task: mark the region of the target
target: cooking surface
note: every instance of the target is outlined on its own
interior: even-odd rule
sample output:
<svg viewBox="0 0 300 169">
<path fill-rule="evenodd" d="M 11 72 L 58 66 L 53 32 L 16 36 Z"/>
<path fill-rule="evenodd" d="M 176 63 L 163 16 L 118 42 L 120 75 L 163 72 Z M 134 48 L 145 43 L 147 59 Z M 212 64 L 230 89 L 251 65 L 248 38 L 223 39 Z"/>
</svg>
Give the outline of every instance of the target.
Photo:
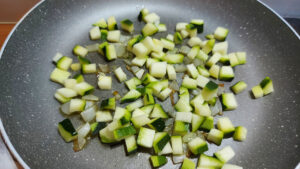
<svg viewBox="0 0 300 169">
<path fill-rule="evenodd" d="M 71 49 L 78 43 L 85 45 L 95 43 L 89 40 L 88 33 L 92 23 L 103 17 L 107 18 L 111 15 L 115 15 L 118 21 L 127 18 L 135 20 L 143 4 L 150 10 L 161 16 L 161 21 L 167 24 L 170 32 L 178 21 L 188 21 L 192 18 L 203 18 L 205 22 L 205 32 L 199 36 L 203 39 L 203 35 L 213 32 L 217 26 L 223 26 L 229 28 L 229 52 L 246 51 L 248 55 L 248 64 L 236 68 L 236 78 L 230 83 L 226 83 L 226 88 L 239 80 L 243 80 L 251 87 L 258 84 L 265 76 L 270 76 L 274 83 L 275 93 L 260 99 L 253 100 L 247 91 L 237 95 L 239 106 L 237 110 L 223 113 L 231 119 L 235 125 L 243 125 L 247 127 L 249 133 L 246 141 L 241 143 L 233 142 L 231 138 L 223 141 L 220 147 L 211 144 L 208 154 L 210 155 L 218 149 L 230 144 L 236 152 L 235 158 L 230 162 L 248 168 L 294 168 L 300 159 L 300 138 L 299 134 L 300 126 L 299 102 L 300 82 L 299 56 L 300 50 L 299 40 L 287 26 L 278 18 L 264 7 L 255 1 L 242 2 L 237 0 L 212 2 L 207 0 L 183 2 L 179 0 L 159 1 L 107 1 L 103 2 L 94 0 L 82 1 L 53 1 L 45 1 L 31 13 L 19 26 L 8 42 L 0 61 L 0 110 L 4 125 L 12 143 L 25 161 L 32 168 L 86 168 L 150 168 L 148 160 L 149 154 L 145 151 L 129 157 L 125 156 L 123 144 L 112 147 L 99 143 L 99 138 L 92 139 L 85 149 L 77 153 L 72 152 L 72 144 L 66 144 L 59 135 L 56 128 L 57 123 L 64 118 L 58 111 L 59 104 L 53 97 L 53 93 L 60 86 L 49 81 L 49 76 L 54 66 L 51 62 L 53 56 L 58 51 L 68 56 L 72 56 Z M 105 98 L 112 96 L 109 92 L 96 92 L 98 96 Z M 162 168 L 179 168 L 179 165 L 174 166 L 169 158 L 168 164 Z M 97 53 L 89 55 L 96 61 L 101 61 Z M 87 78 L 93 81 L 92 75 Z M 136 30 L 140 30 L 139 26 Z"/>
</svg>

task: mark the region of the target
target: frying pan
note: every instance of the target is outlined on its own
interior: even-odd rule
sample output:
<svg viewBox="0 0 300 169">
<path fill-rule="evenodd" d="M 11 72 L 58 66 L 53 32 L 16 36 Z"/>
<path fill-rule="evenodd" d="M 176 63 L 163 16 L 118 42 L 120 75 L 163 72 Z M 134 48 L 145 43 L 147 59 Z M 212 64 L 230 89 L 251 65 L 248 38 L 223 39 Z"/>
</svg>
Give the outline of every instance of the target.
<svg viewBox="0 0 300 169">
<path fill-rule="evenodd" d="M 266 76 L 270 76 L 274 83 L 275 93 L 253 101 L 249 92 L 244 92 L 236 96 L 239 106 L 237 110 L 223 113 L 232 120 L 235 125 L 244 125 L 249 130 L 246 142 L 235 142 L 231 139 L 225 139 L 221 146 L 231 145 L 237 154 L 230 163 L 240 165 L 247 169 L 257 169 L 261 168 L 272 169 L 278 168 L 290 169 L 295 167 L 300 160 L 300 100 L 299 96 L 300 88 L 300 45 L 299 38 L 281 19 L 259 2 L 252 0 L 247 1 L 233 0 L 220 1 L 204 0 L 191 0 L 187 1 L 179 0 L 153 0 L 149 1 L 137 0 L 117 0 L 113 1 L 95 0 L 69 0 L 65 1 L 57 0 L 42 1 L 20 22 L 11 35 L 2 50 L 0 65 L 0 114 L 7 134 L 12 144 L 26 164 L 32 168 L 92 168 L 104 168 L 108 169 L 119 168 L 151 168 L 148 161 L 149 155 L 145 150 L 133 156 L 125 156 L 123 144 L 111 147 L 99 143 L 99 139 L 92 139 L 84 150 L 74 153 L 72 149 L 72 144 L 67 144 L 62 140 L 57 131 L 57 123 L 64 118 L 58 111 L 59 104 L 53 97 L 54 91 L 61 86 L 49 81 L 49 76 L 54 67 L 51 60 L 55 53 L 59 51 L 65 55 L 74 57 L 71 51 L 75 44 L 92 44 L 88 36 L 88 32 L 93 22 L 101 18 L 106 18 L 112 15 L 116 16 L 118 21 L 125 18 L 135 20 L 136 29 L 140 30 L 142 24 L 137 24 L 136 18 L 140 9 L 146 6 L 149 10 L 160 14 L 162 22 L 166 23 L 168 28 L 172 31 L 178 21 L 188 21 L 193 18 L 201 18 L 205 20 L 205 32 L 199 36 L 203 39 L 205 34 L 212 33 L 217 26 L 223 26 L 231 30 L 228 37 L 229 47 L 229 52 L 246 51 L 248 56 L 247 64 L 236 68 L 236 77 L 232 82 L 224 84 L 228 87 L 239 80 L 244 80 L 249 86 L 247 90 L 256 85 Z M 102 98 L 107 98 L 112 96 L 111 92 L 97 91 L 95 94 Z M 96 53 L 89 56 L 93 62 L 105 62 Z M 220 148 L 219 146 L 209 145 L 208 156 Z M 173 165 L 170 159 L 163 168 L 179 168 L 179 165 Z M 93 76 L 86 76 L 88 81 L 96 85 L 96 81 Z M 79 117 L 72 117 L 76 127 L 80 124 Z M 115 88 L 125 88 L 114 81 Z M 112 64 L 121 65 L 121 61 Z"/>
</svg>

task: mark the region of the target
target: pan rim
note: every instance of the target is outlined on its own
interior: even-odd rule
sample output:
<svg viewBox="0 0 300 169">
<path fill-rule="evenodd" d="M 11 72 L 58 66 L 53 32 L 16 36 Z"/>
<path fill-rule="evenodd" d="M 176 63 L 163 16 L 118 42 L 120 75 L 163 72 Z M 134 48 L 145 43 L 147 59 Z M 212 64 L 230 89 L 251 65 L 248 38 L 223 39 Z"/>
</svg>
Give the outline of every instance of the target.
<svg viewBox="0 0 300 169">
<path fill-rule="evenodd" d="M 4 142 L 11 154 L 12 154 L 13 158 L 15 158 L 24 169 L 30 169 L 30 168 L 25 162 L 16 150 L 12 144 L 9 137 L 6 132 L 1 118 L 0 119 L 0 134 L 3 136 Z M 4 50 L 6 46 L 12 35 L 18 27 L 29 14 L 39 6 L 47 0 L 41 0 L 36 4 L 28 11 L 22 17 L 16 24 L 10 32 L 8 36 L 6 38 L 0 50 L 0 60 L 1 60 Z M 270 11 L 284 23 L 294 34 L 300 41 L 300 36 L 294 28 L 278 13 L 268 5 L 261 1 L 262 0 L 257 0 L 263 7 Z M 294 168 L 296 169 L 300 169 L 300 161 L 299 164 Z"/>
</svg>

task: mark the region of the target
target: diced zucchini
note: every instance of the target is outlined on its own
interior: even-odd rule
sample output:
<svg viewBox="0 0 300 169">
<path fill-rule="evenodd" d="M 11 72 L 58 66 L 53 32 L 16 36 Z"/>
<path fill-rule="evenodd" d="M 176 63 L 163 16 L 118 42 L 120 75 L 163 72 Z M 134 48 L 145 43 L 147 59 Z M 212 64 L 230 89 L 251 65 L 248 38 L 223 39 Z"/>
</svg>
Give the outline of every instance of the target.
<svg viewBox="0 0 300 169">
<path fill-rule="evenodd" d="M 183 148 L 182 137 L 180 136 L 171 136 L 171 142 L 173 150 L 173 155 L 179 155 L 183 154 Z"/>
<path fill-rule="evenodd" d="M 76 45 L 73 49 L 74 54 L 78 56 L 85 57 L 87 55 L 88 51 L 85 47 L 78 45 Z"/>
<path fill-rule="evenodd" d="M 182 165 L 181 169 L 195 169 L 196 165 L 193 161 L 187 158 L 185 158 Z"/>
<path fill-rule="evenodd" d="M 158 59 L 148 58 L 147 59 L 146 64 L 146 68 L 148 68 L 149 69 L 152 63 L 159 62 L 159 60 Z M 151 54 L 154 53 L 153 51 Z"/>
<path fill-rule="evenodd" d="M 160 41 L 162 42 L 163 46 L 163 48 L 170 50 L 173 50 L 175 46 L 175 43 L 167 39 L 163 38 L 161 38 Z"/>
<path fill-rule="evenodd" d="M 138 116 L 135 117 L 132 117 L 131 120 L 132 123 L 137 129 L 143 126 L 144 126 L 150 122 L 150 120 L 146 114 Z"/>
<path fill-rule="evenodd" d="M 149 10 L 145 8 L 143 8 L 140 12 L 138 16 L 138 20 L 141 21 L 142 21 L 142 20 L 146 22 L 144 18 L 145 18 L 145 16 L 149 14 Z"/>
<path fill-rule="evenodd" d="M 263 91 L 263 95 L 267 95 L 273 92 L 274 90 L 272 80 L 271 81 L 270 77 L 267 77 L 261 81 L 260 84 L 261 87 Z"/>
<path fill-rule="evenodd" d="M 188 44 L 190 47 L 199 46 L 203 45 L 202 44 L 202 40 L 198 37 L 193 37 L 189 39 Z"/>
<path fill-rule="evenodd" d="M 132 65 L 138 66 L 141 67 L 144 65 L 147 59 L 146 55 L 145 57 L 136 57 L 131 61 Z M 135 76 L 137 73 L 138 72 L 142 70 L 144 69 L 140 69 L 139 71 L 135 72 Z"/>
<path fill-rule="evenodd" d="M 205 35 L 205 38 L 209 40 L 210 39 L 214 39 L 214 35 L 212 34 L 209 34 Z"/>
<path fill-rule="evenodd" d="M 196 57 L 201 60 L 205 62 L 206 60 L 207 62 L 208 56 L 203 50 L 199 50 L 199 51 Z"/>
<path fill-rule="evenodd" d="M 208 134 L 207 140 L 212 142 L 216 144 L 216 145 L 220 145 L 222 141 L 224 135 L 223 132 L 217 129 L 211 129 L 209 133 Z"/>
<path fill-rule="evenodd" d="M 154 58 L 161 60 L 165 58 L 166 54 L 165 53 L 161 51 L 162 52 L 153 52 L 151 53 L 151 57 Z"/>
<path fill-rule="evenodd" d="M 214 33 L 214 38 L 220 41 L 224 41 L 226 38 L 229 32 L 229 30 L 223 27 L 217 27 Z"/>
<path fill-rule="evenodd" d="M 217 63 L 220 59 L 222 56 L 221 54 L 217 53 L 216 53 L 206 62 L 206 66 L 211 67 Z"/>
<path fill-rule="evenodd" d="M 136 134 L 136 129 L 132 126 L 128 126 L 124 127 L 114 130 L 114 136 L 116 140 L 121 140 L 129 136 L 131 136 L 135 134 Z"/>
<path fill-rule="evenodd" d="M 59 68 L 59 69 L 67 71 L 72 63 L 73 59 L 69 57 L 65 56 L 62 56 L 56 63 L 57 68 Z"/>
<path fill-rule="evenodd" d="M 236 101 L 235 97 L 233 93 L 224 93 L 221 95 L 221 99 L 222 105 L 223 110 L 232 110 L 236 109 L 238 105 Z"/>
<path fill-rule="evenodd" d="M 189 132 L 189 123 L 184 122 L 180 121 L 176 121 L 174 122 L 173 135 L 176 135 L 183 136 Z"/>
<path fill-rule="evenodd" d="M 58 127 L 59 132 L 60 134 L 66 142 L 70 142 L 77 138 L 78 135 L 73 125 L 69 119 L 64 119 L 63 121 L 59 122 Z"/>
<path fill-rule="evenodd" d="M 214 106 L 216 104 L 217 98 L 218 97 L 215 97 L 210 100 L 206 102 L 211 106 Z"/>
<path fill-rule="evenodd" d="M 233 134 L 234 130 L 235 132 L 235 127 L 233 125 L 231 121 L 228 117 L 222 117 L 218 119 L 217 125 L 218 129 L 222 131 L 224 134 L 224 136 L 228 136 L 232 134 Z"/>
<path fill-rule="evenodd" d="M 140 85 L 141 84 L 142 84 L 141 80 L 137 79 L 139 78 L 134 77 L 129 80 L 125 82 L 125 83 L 129 90 L 130 89 L 131 90 L 132 89 L 136 89 L 136 86 Z"/>
<path fill-rule="evenodd" d="M 164 45 L 163 44 L 160 40 L 154 38 L 153 40 L 154 46 L 152 50 L 155 52 L 162 52 L 163 50 Z"/>
<path fill-rule="evenodd" d="M 167 67 L 167 72 L 169 81 L 170 80 L 176 80 L 176 73 L 173 65 L 168 64 Z"/>
<path fill-rule="evenodd" d="M 222 66 L 219 73 L 219 79 L 223 81 L 232 81 L 234 78 L 234 74 L 233 70 L 231 66 Z"/>
<path fill-rule="evenodd" d="M 158 154 L 159 155 L 165 155 L 172 154 L 173 151 L 171 145 L 169 141 L 164 147 Z"/>
<path fill-rule="evenodd" d="M 100 89 L 105 90 L 110 90 L 112 85 L 112 78 L 110 76 L 100 75 L 98 79 L 98 85 Z"/>
<path fill-rule="evenodd" d="M 97 111 L 96 114 L 96 121 L 99 122 L 109 122 L 113 120 L 112 116 L 110 112 L 111 111 L 105 110 L 100 110 L 102 111 Z"/>
<path fill-rule="evenodd" d="M 65 98 L 71 98 L 77 96 L 77 92 L 72 89 L 66 88 L 59 88 L 61 89 L 57 89 L 56 93 L 57 93 Z"/>
<path fill-rule="evenodd" d="M 63 96 L 57 92 L 54 94 L 54 96 L 59 102 L 64 103 L 65 103 L 71 100 L 71 98 L 67 98 Z"/>
<path fill-rule="evenodd" d="M 234 136 L 233 134 L 233 139 L 237 141 L 244 141 L 246 139 L 247 133 L 247 129 L 245 127 L 241 126 L 237 126 L 235 129 Z"/>
<path fill-rule="evenodd" d="M 102 29 L 100 30 L 101 34 L 101 40 L 107 40 L 107 36 L 108 32 L 106 29 Z"/>
<path fill-rule="evenodd" d="M 224 164 L 222 168 L 220 169 L 243 169 L 243 167 L 237 166 L 238 165 L 228 164 Z"/>
<path fill-rule="evenodd" d="M 67 71 L 56 68 L 55 68 L 52 72 L 50 76 L 50 79 L 55 82 L 59 83 L 63 85 L 65 80 L 68 79 L 71 74 L 72 73 L 67 72 Z"/>
<path fill-rule="evenodd" d="M 243 81 L 240 81 L 236 83 L 232 86 L 231 85 L 231 90 L 236 94 L 237 94 L 243 91 L 247 88 L 247 84 Z"/>
<path fill-rule="evenodd" d="M 199 104 L 196 104 L 195 107 L 195 113 L 201 116 L 209 116 L 211 115 L 211 111 L 209 107 L 208 103 L 203 103 Z"/>
<path fill-rule="evenodd" d="M 218 84 L 214 83 L 213 81 L 209 81 L 205 86 L 202 91 L 202 96 L 205 101 L 208 101 L 217 96 L 218 88 Z"/>
<path fill-rule="evenodd" d="M 149 71 L 152 76 L 159 78 L 163 78 L 165 76 L 167 68 L 167 63 L 165 62 L 154 62 L 156 63 L 152 63 L 150 67 L 150 70 Z"/>
<path fill-rule="evenodd" d="M 140 99 L 136 100 L 136 101 L 131 103 L 126 106 L 126 109 L 131 112 L 134 110 L 143 106 L 143 101 Z"/>
<path fill-rule="evenodd" d="M 148 49 L 144 44 L 140 42 L 140 43 L 135 44 L 133 47 L 132 52 L 138 57 L 143 57 L 143 58 L 148 55 Z"/>
<path fill-rule="evenodd" d="M 213 157 L 208 156 L 204 154 L 201 154 L 198 161 L 198 167 L 208 167 L 221 168 L 223 166 L 223 162 L 222 162 L 217 159 Z"/>
<path fill-rule="evenodd" d="M 255 99 L 262 97 L 263 97 L 263 93 L 264 95 L 263 90 L 260 85 L 256 85 L 258 86 L 254 86 L 252 89 L 252 92 Z"/>
<path fill-rule="evenodd" d="M 82 73 L 86 74 L 95 73 L 96 73 L 97 70 L 96 65 L 95 63 L 91 64 L 83 64 L 82 67 Z"/>
<path fill-rule="evenodd" d="M 198 76 L 199 75 L 197 70 L 194 64 L 191 64 L 187 65 L 187 70 L 190 76 L 194 79 L 196 79 Z"/>
<path fill-rule="evenodd" d="M 188 77 L 189 76 L 185 76 L 182 82 L 182 87 L 184 87 L 188 89 L 196 89 L 197 87 L 197 81 L 193 79 Z"/>
<path fill-rule="evenodd" d="M 152 23 L 148 23 L 143 27 L 142 32 L 143 36 L 144 36 L 147 37 L 145 36 L 150 36 L 158 32 L 158 28 Z"/>
<path fill-rule="evenodd" d="M 139 133 L 137 141 L 137 144 L 143 147 L 150 148 L 152 147 L 155 134 L 155 130 L 150 129 L 142 127 L 141 126 Z"/>
<path fill-rule="evenodd" d="M 108 42 L 104 42 L 100 44 L 98 48 L 98 53 L 99 53 L 104 56 L 105 56 L 105 49 L 108 44 Z M 90 63 L 90 62 L 89 61 L 89 63 Z"/>
<path fill-rule="evenodd" d="M 140 108 L 143 112 L 149 116 L 153 109 L 154 105 L 145 105 L 145 106 Z"/>
<path fill-rule="evenodd" d="M 194 37 L 197 36 L 197 29 L 195 25 L 193 24 L 190 24 L 186 25 L 186 30 L 189 34 L 190 37 Z"/>
<path fill-rule="evenodd" d="M 208 118 L 207 116 L 202 124 L 201 123 L 200 129 L 206 131 L 210 131 L 214 126 L 214 118 L 212 116 L 208 116 Z"/>
<path fill-rule="evenodd" d="M 115 17 L 114 16 L 110 16 L 107 21 L 108 25 L 108 30 L 114 30 L 118 29 L 117 23 Z"/>
<path fill-rule="evenodd" d="M 74 90 L 80 95 L 82 96 L 92 93 L 94 89 L 94 86 L 93 86 L 88 83 L 83 81 L 84 82 L 81 82 L 77 84 L 74 86 Z"/>
<path fill-rule="evenodd" d="M 158 97 L 161 101 L 163 101 L 169 97 L 172 91 L 170 88 L 166 88 L 164 89 L 160 92 L 160 93 Z"/>
<path fill-rule="evenodd" d="M 184 29 L 186 29 L 186 25 L 189 23 L 180 22 L 176 24 L 176 31 L 186 30 Z"/>
<path fill-rule="evenodd" d="M 74 79 L 66 79 L 64 83 L 65 88 L 73 89 L 74 91 L 74 87 L 77 83 L 78 82 Z"/>
<path fill-rule="evenodd" d="M 151 162 L 153 167 L 155 168 L 165 165 L 167 162 L 167 158 L 164 156 L 151 156 L 150 159 Z"/>
<path fill-rule="evenodd" d="M 131 89 L 130 91 L 121 98 L 121 103 L 131 102 L 137 100 L 140 96 L 141 98 L 141 93 L 134 89 Z"/>
<path fill-rule="evenodd" d="M 115 102 L 115 97 L 111 98 L 103 100 L 102 101 L 100 107 L 102 109 L 111 110 L 115 110 L 116 102 L 115 104 L 116 100 Z"/>
<path fill-rule="evenodd" d="M 200 19 L 192 19 L 190 23 L 191 24 L 195 25 L 193 26 L 197 28 L 197 32 L 200 33 L 204 32 L 203 31 L 204 23 L 204 21 Z"/>
<path fill-rule="evenodd" d="M 198 130 L 203 122 L 204 122 L 205 118 L 206 117 L 195 114 L 192 114 L 192 132 L 194 132 Z"/>
<path fill-rule="evenodd" d="M 126 81 L 127 80 L 127 76 L 124 72 L 121 67 L 118 67 L 117 70 L 116 68 L 114 72 L 117 78 L 120 82 Z"/>
<path fill-rule="evenodd" d="M 222 55 L 227 55 L 228 43 L 227 41 L 223 41 L 225 42 L 216 43 L 213 48 L 212 52 L 215 54 L 216 53 L 218 53 Z"/>
<path fill-rule="evenodd" d="M 144 37 L 142 35 L 138 35 L 128 41 L 127 48 L 128 51 L 132 51 L 134 45 L 140 42 Z"/>
<path fill-rule="evenodd" d="M 182 63 L 184 58 L 184 55 L 180 54 L 168 54 L 162 59 L 165 61 L 169 64 L 175 64 Z"/>
<path fill-rule="evenodd" d="M 178 121 L 186 122 L 187 123 L 191 123 L 192 121 L 192 115 L 194 115 L 190 112 L 176 112 L 176 116 L 175 120 Z"/>
<path fill-rule="evenodd" d="M 150 115 L 151 118 L 162 118 L 164 119 L 169 117 L 167 113 L 165 112 L 160 104 L 155 104 L 153 109 Z"/>
<path fill-rule="evenodd" d="M 97 107 L 96 105 L 91 106 L 90 105 L 88 109 L 87 106 L 88 105 L 86 102 L 86 106 L 85 110 L 80 113 L 80 114 L 82 118 L 85 122 L 90 122 L 94 120 L 96 115 Z"/>
<path fill-rule="evenodd" d="M 106 127 L 101 130 L 100 130 L 99 134 L 101 142 L 104 143 L 114 143 L 118 141 L 116 140 L 115 140 L 114 136 L 113 131 L 109 129 L 109 126 L 116 124 L 117 121 L 115 122 L 110 123 L 107 127 Z"/>
<path fill-rule="evenodd" d="M 236 53 L 230 53 L 229 55 L 228 53 L 229 60 L 231 67 L 235 67 L 235 66 L 239 65 L 239 62 L 237 58 Z"/>
<path fill-rule="evenodd" d="M 85 81 L 83 75 L 81 74 L 77 74 L 72 77 L 76 80 L 76 83 L 80 83 Z M 74 87 L 76 85 L 75 83 Z"/>
<path fill-rule="evenodd" d="M 90 125 L 91 130 L 91 134 L 92 136 L 96 136 L 99 132 L 101 130 L 106 127 L 106 123 L 104 122 L 95 122 Z"/>
<path fill-rule="evenodd" d="M 224 56 L 223 54 L 219 61 L 225 65 L 230 65 L 230 60 L 228 55 L 226 53 Z"/>
<path fill-rule="evenodd" d="M 203 47 L 202 50 L 205 54 L 209 54 L 212 50 L 215 43 L 215 39 L 211 39 L 207 41 Z"/>
<path fill-rule="evenodd" d="M 92 27 L 94 28 L 90 29 L 90 32 L 89 32 L 91 40 L 97 40 L 101 38 L 101 32 L 99 28 L 100 27 Z"/>
<path fill-rule="evenodd" d="M 246 64 L 246 52 L 236 52 L 236 56 L 239 62 L 239 64 Z"/>
<path fill-rule="evenodd" d="M 164 24 L 160 23 L 159 25 L 158 23 L 157 29 L 158 27 L 158 32 L 163 32 L 167 31 L 167 29 L 166 24 Z"/>
<path fill-rule="evenodd" d="M 163 119 L 161 118 L 156 118 L 152 120 L 148 123 L 148 126 L 152 129 L 157 130 L 155 131 L 161 132 L 163 131 L 165 127 L 165 123 Z"/>
<path fill-rule="evenodd" d="M 201 154 L 209 149 L 208 148 L 206 141 L 200 138 L 201 137 L 197 137 L 188 142 L 188 147 L 191 152 L 195 155 Z"/>
<path fill-rule="evenodd" d="M 233 150 L 230 146 L 227 146 L 218 151 L 213 154 L 218 158 L 218 159 L 224 163 L 226 163 L 235 156 L 235 152 Z"/>
<path fill-rule="evenodd" d="M 113 60 L 117 58 L 115 47 L 113 44 L 110 44 L 106 45 L 103 49 L 103 51 L 107 60 L 109 61 Z"/>
<path fill-rule="evenodd" d="M 135 109 L 132 113 L 132 117 L 136 117 L 141 115 L 145 115 L 146 113 L 140 109 L 139 108 Z"/>
<path fill-rule="evenodd" d="M 144 21 L 147 23 L 154 23 L 159 22 L 160 18 L 156 13 L 149 13 L 151 14 L 147 14 L 144 18 Z"/>
<path fill-rule="evenodd" d="M 127 153 L 127 154 L 131 154 L 135 152 L 136 152 L 138 147 L 137 146 L 136 139 L 135 135 L 131 135 L 131 136 L 125 138 L 125 142 Z"/>
<path fill-rule="evenodd" d="M 148 50 L 148 53 L 152 51 L 155 45 L 152 38 L 148 36 L 144 38 L 141 42 Z"/>
<path fill-rule="evenodd" d="M 201 104 L 201 106 L 204 102 L 204 101 L 202 97 L 201 93 L 197 95 L 191 100 L 190 104 L 195 107 L 197 104 Z"/>
<path fill-rule="evenodd" d="M 157 79 L 152 76 L 148 73 L 146 74 L 145 75 L 142 80 L 143 85 L 146 85 L 152 82 L 159 81 Z"/>
<path fill-rule="evenodd" d="M 174 40 L 175 44 L 181 44 L 183 40 L 183 39 L 180 33 L 179 32 L 175 32 L 174 35 Z"/>
<path fill-rule="evenodd" d="M 186 89 L 187 91 L 181 94 L 180 93 L 180 98 L 177 102 L 175 106 L 175 108 L 177 111 L 184 112 L 190 112 L 192 111 L 192 107 L 190 105 L 189 93 L 187 89 Z"/>
<path fill-rule="evenodd" d="M 183 39 L 189 36 L 189 32 L 185 29 L 181 30 L 180 32 Z"/>
<path fill-rule="evenodd" d="M 70 65 L 71 69 L 71 70 L 76 71 L 80 70 L 81 68 L 81 67 L 80 63 L 74 63 Z"/>
<path fill-rule="evenodd" d="M 55 64 L 56 63 L 64 56 L 60 53 L 56 53 L 52 60 Z"/>
<path fill-rule="evenodd" d="M 134 26 L 132 21 L 128 19 L 125 19 L 121 21 L 121 28 L 126 31 L 130 33 L 132 33 L 134 30 Z"/>
<path fill-rule="evenodd" d="M 166 132 L 157 132 L 159 133 L 155 133 L 155 135 L 153 143 L 153 147 L 156 154 L 160 152 L 161 152 L 168 142 L 169 142 L 170 138 L 169 134 Z"/>
<path fill-rule="evenodd" d="M 114 115 L 114 119 L 113 117 L 114 120 L 121 119 L 123 117 L 124 117 L 129 120 L 130 120 L 131 116 L 131 113 L 126 109 L 120 107 L 116 107 Z"/>
<path fill-rule="evenodd" d="M 197 65 L 197 69 L 199 73 L 199 74 L 205 77 L 209 77 L 210 75 L 208 70 L 203 66 L 199 65 L 198 67 Z"/>
<path fill-rule="evenodd" d="M 208 80 L 210 79 L 201 75 L 198 75 L 197 80 L 196 78 L 197 82 L 197 85 L 202 88 L 206 88 L 205 87 L 210 80 Z"/>
<path fill-rule="evenodd" d="M 75 112 L 80 112 L 84 110 L 86 102 L 84 101 L 86 100 L 78 99 L 71 99 L 69 102 L 65 103 L 62 105 L 61 105 L 60 109 L 64 114 L 69 115 Z"/>
<path fill-rule="evenodd" d="M 152 94 L 152 93 L 147 92 L 144 96 L 143 101 L 145 106 L 146 105 L 150 105 L 155 104 L 155 100 Z"/>
<path fill-rule="evenodd" d="M 192 48 L 187 55 L 187 57 L 191 59 L 192 60 L 198 55 L 200 48 L 199 46 L 196 46 L 192 47 Z"/>
<path fill-rule="evenodd" d="M 113 31 L 108 31 L 107 38 L 108 41 L 113 42 L 119 42 L 120 41 L 120 37 L 121 33 L 119 30 L 111 30 Z"/>
</svg>

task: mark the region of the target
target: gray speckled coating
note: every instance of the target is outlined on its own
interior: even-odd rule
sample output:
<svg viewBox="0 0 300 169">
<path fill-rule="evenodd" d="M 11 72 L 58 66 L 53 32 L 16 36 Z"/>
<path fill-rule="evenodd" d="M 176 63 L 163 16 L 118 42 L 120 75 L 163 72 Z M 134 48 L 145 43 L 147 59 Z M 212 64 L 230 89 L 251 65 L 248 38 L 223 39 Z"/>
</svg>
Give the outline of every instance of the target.
<svg viewBox="0 0 300 169">
<path fill-rule="evenodd" d="M 49 75 L 54 67 L 51 63 L 51 59 L 57 51 L 69 56 L 73 56 L 71 50 L 75 44 L 92 44 L 88 36 L 88 32 L 93 22 L 103 17 L 106 18 L 114 14 L 118 21 L 125 18 L 136 20 L 138 12 L 144 6 L 157 13 L 161 16 L 161 21 L 167 24 L 168 28 L 174 28 L 176 23 L 180 21 L 188 21 L 192 18 L 203 18 L 205 22 L 205 31 L 200 37 L 213 31 L 219 24 L 230 29 L 228 40 L 230 45 L 229 52 L 240 51 L 246 51 L 248 55 L 248 64 L 236 67 L 236 77 L 232 83 L 225 83 L 227 87 L 239 80 L 243 80 L 251 87 L 258 84 L 265 76 L 270 76 L 274 84 L 275 92 L 270 95 L 253 101 L 247 91 L 237 95 L 239 106 L 237 110 L 223 113 L 230 118 L 235 125 L 245 125 L 248 129 L 248 139 L 244 142 L 233 142 L 231 138 L 223 141 L 221 147 L 231 145 L 236 152 L 236 156 L 231 163 L 240 165 L 247 169 L 293 169 L 300 160 L 300 76 L 300 41 L 287 26 L 277 17 L 262 5 L 253 0 L 246 1 L 234 0 L 221 1 L 201 0 L 168 0 L 164 1 L 154 0 L 149 1 L 137 0 L 111 1 L 83 0 L 64 1 L 58 0 L 50 0 L 44 2 L 29 14 L 18 27 L 12 35 L 6 46 L 0 61 L 0 114 L 8 135 L 19 154 L 31 168 L 104 168 L 108 169 L 119 168 L 151 168 L 148 161 L 149 153 L 140 153 L 129 157 L 125 156 L 123 145 L 111 147 L 99 143 L 98 139 L 91 140 L 86 149 L 77 153 L 72 152 L 72 144 L 66 144 L 60 137 L 56 129 L 57 123 L 64 118 L 58 111 L 59 104 L 53 97 L 53 93 L 60 86 L 49 81 Z M 103 98 L 113 95 L 109 92 L 99 92 L 95 93 Z M 179 165 L 175 165 L 169 160 L 168 164 L 162 168 L 179 168 Z M 88 57 L 99 63 L 103 60 L 95 54 Z M 210 145 L 209 155 L 220 148 L 214 145 Z M 96 85 L 94 77 L 89 75 L 88 80 Z M 79 126 L 78 117 L 74 117 L 73 121 Z M 115 88 L 124 87 L 114 82 Z"/>
</svg>

